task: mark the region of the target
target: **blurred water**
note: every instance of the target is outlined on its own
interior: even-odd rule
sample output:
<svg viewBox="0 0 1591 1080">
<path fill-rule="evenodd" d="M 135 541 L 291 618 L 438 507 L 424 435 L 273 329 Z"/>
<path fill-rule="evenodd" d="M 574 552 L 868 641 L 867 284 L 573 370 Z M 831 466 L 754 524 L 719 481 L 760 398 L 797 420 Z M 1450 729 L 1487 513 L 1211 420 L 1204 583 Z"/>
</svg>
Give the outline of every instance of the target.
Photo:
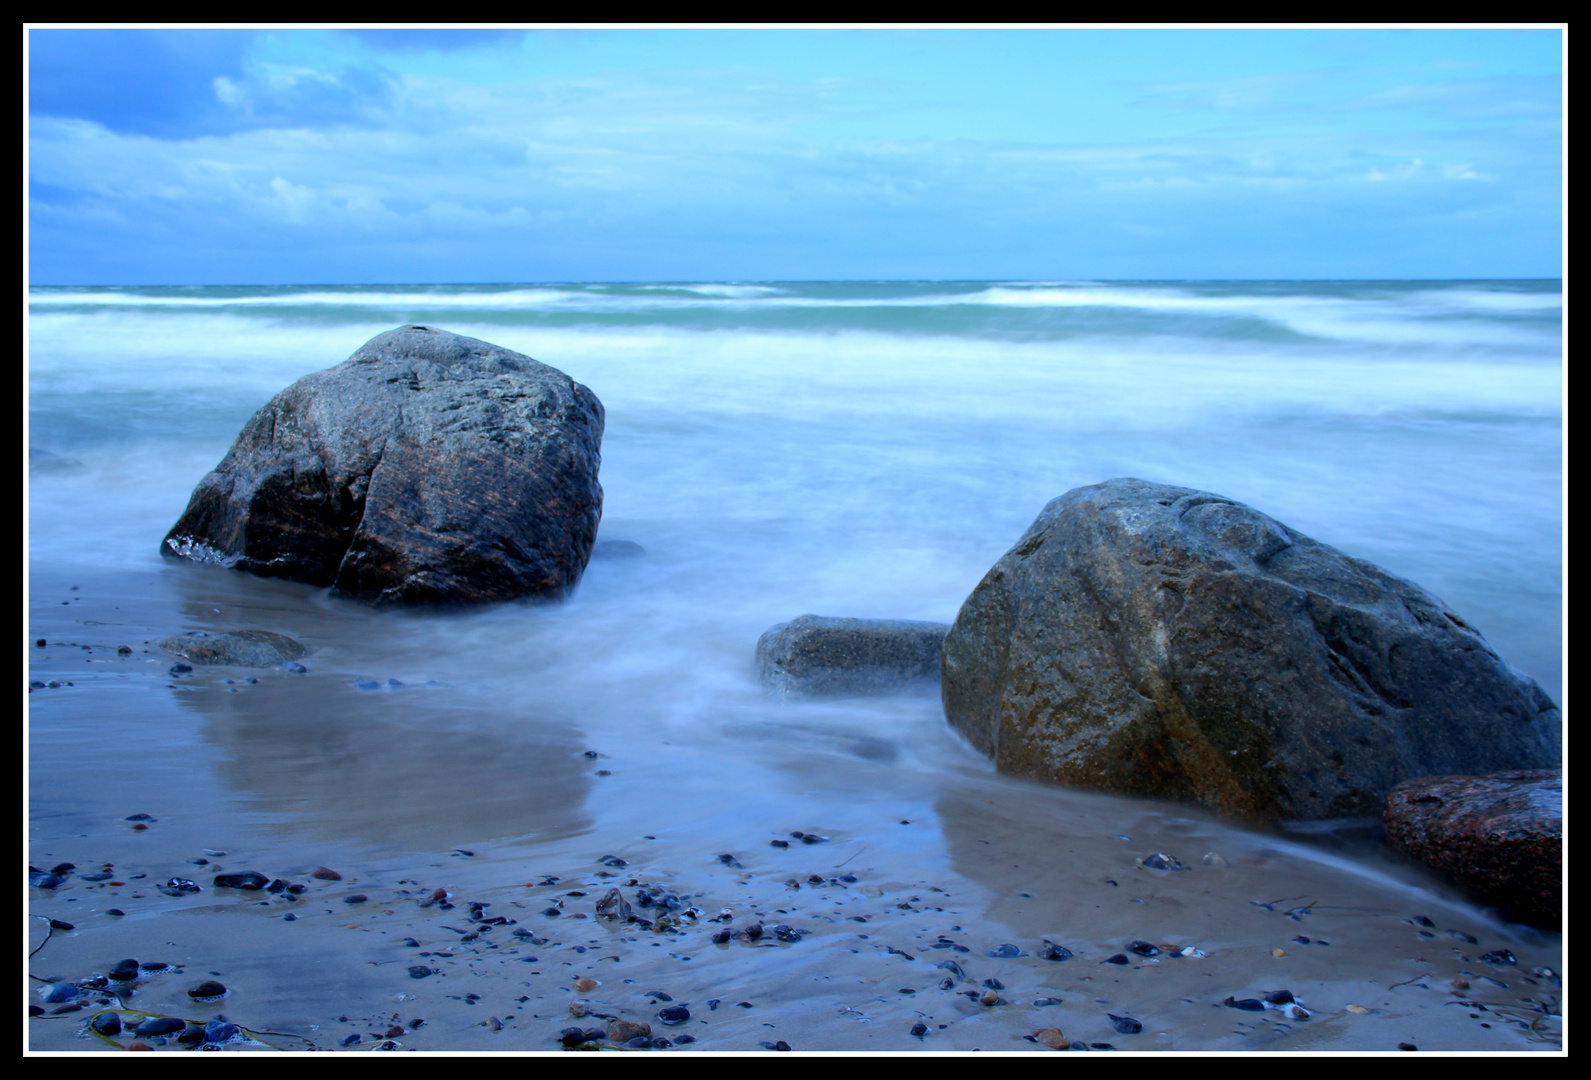
<svg viewBox="0 0 1591 1080">
<path fill-rule="evenodd" d="M 548 638 L 556 671 L 602 670 L 605 685 L 665 679 L 677 712 L 709 716 L 744 691 L 748 650 L 766 626 L 804 612 L 949 621 L 972 586 L 1050 499 L 1076 486 L 1129 475 L 1206 489 L 1253 505 L 1294 528 L 1417 582 L 1450 603 L 1508 659 L 1561 698 L 1562 295 L 1558 282 L 823 283 L 241 288 L 34 288 L 29 327 L 30 559 L 34 565 L 156 567 L 158 541 L 251 413 L 294 378 L 339 362 L 375 333 L 414 321 L 488 339 L 560 368 L 596 391 L 609 412 L 603 451 L 604 538 L 635 540 L 649 551 L 645 561 L 590 578 L 573 604 L 528 616 L 516 606 L 447 626 L 454 647 L 485 649 L 506 634 Z M 428 651 L 434 623 L 410 619 L 399 636 Z"/>
</svg>

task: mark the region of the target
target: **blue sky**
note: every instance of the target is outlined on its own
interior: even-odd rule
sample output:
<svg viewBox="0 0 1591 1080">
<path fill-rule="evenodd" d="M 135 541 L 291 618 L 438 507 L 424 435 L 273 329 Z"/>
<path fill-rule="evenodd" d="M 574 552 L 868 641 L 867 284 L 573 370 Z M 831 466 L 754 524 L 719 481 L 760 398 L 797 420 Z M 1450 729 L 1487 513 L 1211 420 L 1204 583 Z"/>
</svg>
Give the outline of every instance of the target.
<svg viewBox="0 0 1591 1080">
<path fill-rule="evenodd" d="M 29 267 L 33 284 L 226 284 L 721 280 L 1557 277 L 1562 265 L 1562 32 L 1557 29 L 736 29 L 438 30 L 30 28 L 28 35 Z"/>
</svg>

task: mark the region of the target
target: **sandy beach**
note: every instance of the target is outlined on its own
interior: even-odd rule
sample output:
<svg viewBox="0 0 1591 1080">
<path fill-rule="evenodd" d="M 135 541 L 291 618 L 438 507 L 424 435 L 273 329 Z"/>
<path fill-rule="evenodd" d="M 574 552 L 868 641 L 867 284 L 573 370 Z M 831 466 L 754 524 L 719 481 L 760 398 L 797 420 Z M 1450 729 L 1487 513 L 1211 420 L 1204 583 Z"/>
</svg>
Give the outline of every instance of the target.
<svg viewBox="0 0 1591 1080">
<path fill-rule="evenodd" d="M 42 870 L 73 863 L 59 887 L 29 889 L 28 1001 L 46 1012 L 27 1021 L 30 1052 L 110 1052 L 135 1042 L 186 1053 L 176 1039 L 93 1036 L 85 1021 L 107 1008 L 237 1024 L 258 1037 L 222 1044 L 223 1052 L 560 1053 L 562 1032 L 636 1020 L 672 1044 L 649 1053 L 1058 1052 L 1039 1038 L 1087 1052 L 1511 1052 L 1560 1050 L 1561 937 L 1506 924 L 1373 847 L 1246 832 L 1184 809 L 1019 783 L 998 776 L 944 730 L 931 699 L 760 706 L 711 745 L 662 730 L 650 741 L 549 724 L 534 738 L 489 735 L 448 721 L 470 706 L 457 678 L 374 693 L 356 688 L 376 672 L 371 612 L 329 602 L 303 587 L 178 565 L 151 573 L 34 579 L 30 631 L 31 725 L 29 862 Z M 306 641 L 308 673 L 206 667 L 176 678 L 152 641 L 176 626 L 272 625 Z M 45 982 L 86 981 L 127 959 L 173 965 L 117 998 L 89 991 L 76 1003 L 44 1003 Z M 913 741 L 877 734 L 890 714 L 951 766 L 912 770 Z M 216 875 L 251 871 L 303 887 L 299 893 L 215 887 Z M 597 918 L 597 903 L 613 888 L 651 925 Z M 229 997 L 197 1004 L 187 992 L 207 979 L 224 983 Z M 193 880 L 200 892 L 162 892 L 171 878 Z M 661 1011 L 681 1005 L 689 1019 L 666 1024 Z"/>
</svg>

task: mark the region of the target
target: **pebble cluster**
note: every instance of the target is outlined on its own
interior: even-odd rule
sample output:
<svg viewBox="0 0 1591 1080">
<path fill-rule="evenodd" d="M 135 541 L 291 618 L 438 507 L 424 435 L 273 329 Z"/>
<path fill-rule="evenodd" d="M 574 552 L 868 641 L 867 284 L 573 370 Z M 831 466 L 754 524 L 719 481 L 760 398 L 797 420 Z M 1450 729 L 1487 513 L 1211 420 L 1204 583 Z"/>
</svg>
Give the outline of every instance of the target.
<svg viewBox="0 0 1591 1080">
<path fill-rule="evenodd" d="M 1278 1037 L 1321 1016 L 1300 986 L 1225 984 L 1222 949 L 1211 943 L 1143 936 L 1109 940 L 978 941 L 962 930 L 952 898 L 936 885 L 879 881 L 865 868 L 791 874 L 789 863 L 809 847 L 833 842 L 822 834 L 797 831 L 770 840 L 771 854 L 704 852 L 695 877 L 659 868 L 629 849 L 593 855 L 587 864 L 496 887 L 479 899 L 461 899 L 447 886 L 404 879 L 351 891 L 341 872 L 324 866 L 291 877 L 221 867 L 224 851 L 208 850 L 188 863 L 206 868 L 197 878 L 146 872 L 118 877 L 110 863 L 87 873 L 68 863 L 29 868 L 29 880 L 43 898 L 79 882 L 88 889 L 140 889 L 213 903 L 226 900 L 282 909 L 282 918 L 348 919 L 336 909 L 370 909 L 364 919 L 405 928 L 383 960 L 398 1000 L 432 993 L 490 1015 L 474 1025 L 504 1038 L 504 1049 L 793 1049 L 760 1021 L 761 1001 L 709 996 L 697 975 L 717 956 L 756 955 L 755 950 L 844 950 L 876 958 L 880 999 L 912 1000 L 913 1016 L 896 1034 L 906 1044 L 931 1050 L 940 1032 L 964 1018 L 985 1013 L 1055 1015 L 1020 1037 L 1037 1050 L 1167 1049 L 1165 1005 L 1145 1009 L 1142 997 L 1115 1001 L 1121 979 L 1165 965 L 1200 967 L 1214 977 L 1208 996 L 1171 1005 L 1231 1010 L 1234 1034 Z M 76 979 L 54 979 L 41 989 L 37 1016 L 82 1012 L 86 1032 L 103 1039 L 192 1048 L 257 1042 L 248 1029 L 222 1016 L 200 1020 L 137 1014 L 131 1002 L 144 982 L 182 971 L 163 960 L 125 959 Z M 1474 934 L 1415 915 L 1405 920 L 1414 942 L 1441 943 L 1466 965 L 1446 991 L 1483 1023 L 1501 1022 L 1538 1032 L 1557 1008 L 1557 974 L 1540 967 L 1523 975 L 1510 949 L 1483 946 Z M 424 1018 L 381 1015 L 335 1018 L 345 1029 L 300 1036 L 319 1048 L 428 1049 Z M 1316 898 L 1250 901 L 1253 918 L 1278 921 L 1273 956 L 1331 947 L 1328 940 L 1295 932 L 1331 908 Z M 689 988 L 607 977 L 605 965 L 661 946 Z M 214 978 L 194 981 L 185 995 L 198 1008 L 232 1000 L 233 989 Z M 1190 868 L 1164 852 L 1134 861 L 1136 872 L 1178 877 Z M 1479 1000 L 1469 989 L 1480 984 L 1521 994 L 1513 1012 Z M 1330 1015 L 1386 1014 L 1389 1001 L 1339 1006 Z M 149 814 L 133 814 L 128 827 L 158 825 Z M 52 929 L 70 932 L 73 924 L 54 919 Z M 1203 867 L 1222 867 L 1207 854 Z"/>
</svg>

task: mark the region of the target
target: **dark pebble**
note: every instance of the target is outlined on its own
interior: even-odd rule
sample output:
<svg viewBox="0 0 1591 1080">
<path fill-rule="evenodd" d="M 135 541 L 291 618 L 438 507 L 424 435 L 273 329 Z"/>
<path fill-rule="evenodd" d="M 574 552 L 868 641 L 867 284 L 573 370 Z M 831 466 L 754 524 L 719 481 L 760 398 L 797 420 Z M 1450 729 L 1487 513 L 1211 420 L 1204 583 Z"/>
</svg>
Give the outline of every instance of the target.
<svg viewBox="0 0 1591 1080">
<path fill-rule="evenodd" d="M 678 1025 L 690 1019 L 689 1009 L 683 1005 L 673 1005 L 660 1010 L 657 1015 L 661 1022 L 667 1025 Z"/>
<path fill-rule="evenodd" d="M 1043 959 L 1054 961 L 1063 961 L 1070 958 L 1074 955 L 1071 951 L 1062 946 L 1046 942 L 1038 955 Z"/>
<path fill-rule="evenodd" d="M 202 892 L 202 887 L 190 879 L 183 879 L 174 877 L 166 882 L 163 888 L 169 890 L 173 890 L 177 892 Z"/>
<path fill-rule="evenodd" d="M 80 875 L 80 879 L 87 882 L 97 882 L 111 879 L 114 875 L 109 872 L 100 872 L 91 874 Z"/>
<path fill-rule="evenodd" d="M 1130 963 L 1129 959 L 1125 954 L 1119 953 L 1106 958 L 1102 963 L 1106 963 L 1118 965 L 1125 965 Z"/>
<path fill-rule="evenodd" d="M 1403 1042 L 1398 1045 L 1398 1049 L 1401 1051 L 1417 1051 L 1418 1047 L 1412 1043 Z"/>
<path fill-rule="evenodd" d="M 211 980 L 203 982 L 188 991 L 188 996 L 196 1002 L 207 1002 L 224 998 L 229 992 L 225 986 L 219 982 Z"/>
<path fill-rule="evenodd" d="M 627 861 L 616 856 L 608 855 L 598 860 L 601 864 L 616 868 L 623 868 L 629 865 Z"/>
<path fill-rule="evenodd" d="M 983 980 L 982 985 L 990 989 L 999 990 L 1005 988 L 1003 983 L 999 980 L 995 978 L 990 978 Z"/>
<path fill-rule="evenodd" d="M 171 1017 L 151 1017 L 138 1024 L 133 1030 L 134 1034 L 143 1037 L 149 1037 L 170 1034 L 182 1030 L 187 1026 L 185 1021 Z"/>
<path fill-rule="evenodd" d="M 55 874 L 64 875 L 75 869 L 75 864 L 67 862 L 63 862 L 51 868 L 50 872 Z"/>
<path fill-rule="evenodd" d="M 290 661 L 282 665 L 283 669 L 290 673 L 297 674 L 302 674 L 307 673 L 308 669 L 303 665 L 295 661 Z"/>
<path fill-rule="evenodd" d="M 49 925 L 54 929 L 69 931 L 75 929 L 75 925 L 64 921 L 53 918 L 49 920 Z"/>
<path fill-rule="evenodd" d="M 1181 870 L 1185 868 L 1174 858 L 1162 853 L 1157 853 L 1143 860 L 1142 865 L 1150 868 L 1168 870 Z"/>
<path fill-rule="evenodd" d="M 1134 940 L 1128 947 L 1131 952 L 1146 957 L 1159 955 L 1161 951 L 1158 947 L 1148 942 L 1140 940 Z"/>
<path fill-rule="evenodd" d="M 364 894 L 356 893 L 344 898 L 344 904 L 355 904 L 367 902 L 369 898 Z"/>
<path fill-rule="evenodd" d="M 1478 944 L 1478 939 L 1464 932 L 1456 930 L 1449 930 L 1448 935 L 1453 938 L 1471 944 Z"/>
<path fill-rule="evenodd" d="M 64 883 L 65 878 L 54 874 L 44 873 L 30 875 L 30 884 L 37 888 L 53 889 Z"/>
<path fill-rule="evenodd" d="M 1268 1003 L 1277 1005 L 1281 1005 L 1293 1003 L 1295 999 L 1291 992 L 1286 990 L 1281 990 L 1265 993 L 1263 1000 Z"/>
<path fill-rule="evenodd" d="M 122 1023 L 118 1013 L 106 1011 L 98 1014 L 90 1020 L 90 1027 L 100 1034 L 107 1036 L 114 1036 L 120 1033 L 122 1029 Z"/>
<path fill-rule="evenodd" d="M 1023 955 L 1021 950 L 1017 945 L 1006 943 L 997 946 L 986 953 L 989 958 L 1014 958 Z"/>
<path fill-rule="evenodd" d="M 414 979 L 421 979 L 429 976 L 433 974 L 433 969 L 425 966 L 415 965 L 408 968 L 409 976 Z"/>
<path fill-rule="evenodd" d="M 106 915 L 121 917 L 126 915 L 124 910 L 117 908 L 113 908 L 106 911 Z"/>
<path fill-rule="evenodd" d="M 1516 957 L 1506 948 L 1482 954 L 1480 960 L 1486 963 L 1497 965 L 1516 965 Z"/>
<path fill-rule="evenodd" d="M 362 1042 L 362 1036 L 358 1033 L 354 1033 L 344 1037 L 338 1044 L 342 1046 L 350 1046 Z"/>
<path fill-rule="evenodd" d="M 1415 915 L 1409 920 L 1405 920 L 1412 924 L 1429 928 L 1434 928 L 1436 924 L 1426 916 L 1420 915 Z"/>
<path fill-rule="evenodd" d="M 919 1021 L 913 1025 L 910 1030 L 910 1034 L 920 1038 L 926 1035 L 929 1030 L 926 1024 Z"/>
<path fill-rule="evenodd" d="M 680 1045 L 692 1043 L 696 1041 L 694 1037 L 688 1034 L 683 1034 L 675 1037 L 673 1041 L 675 1044 Z"/>
<path fill-rule="evenodd" d="M 1138 1020 L 1129 1016 L 1119 1016 L 1107 1013 L 1117 1031 L 1124 1034 L 1136 1034 L 1142 1032 L 1142 1023 Z"/>
<path fill-rule="evenodd" d="M 642 995 L 653 999 L 657 1002 L 671 1002 L 675 999 L 669 994 L 662 991 L 651 991 Z M 709 1002 L 710 1007 L 716 1007 L 716 1002 Z"/>
<path fill-rule="evenodd" d="M 770 841 L 770 846 L 773 846 L 777 848 L 788 848 L 789 844 L 788 841 L 778 839 Z"/>
<path fill-rule="evenodd" d="M 731 854 L 719 854 L 718 861 L 723 865 L 734 868 L 743 868 L 743 865 Z"/>
<path fill-rule="evenodd" d="M 74 1001 L 80 996 L 80 990 L 75 984 L 62 982 L 52 985 L 45 995 L 44 1000 L 47 1004 L 59 1004 Z"/>
<path fill-rule="evenodd" d="M 178 663 L 172 665 L 169 670 L 169 674 L 176 675 L 192 672 L 193 670 L 192 666 L 185 663 Z"/>
<path fill-rule="evenodd" d="M 203 1029 L 204 1041 L 212 1043 L 224 1043 L 240 1035 L 240 1028 L 236 1025 L 226 1021 L 217 1019 L 207 1022 Z"/>
<path fill-rule="evenodd" d="M 1095 1042 L 1088 1044 L 1090 1048 L 1098 1050 L 1114 1050 L 1115 1048 L 1112 1044 L 1101 1042 Z"/>
<path fill-rule="evenodd" d="M 271 880 L 265 875 L 255 871 L 221 874 L 214 877 L 214 886 L 219 887 L 224 887 L 248 890 L 259 890 L 269 885 Z"/>
<path fill-rule="evenodd" d="M 1263 1002 L 1257 999 L 1237 999 L 1230 996 L 1221 1003 L 1226 1006 L 1246 1011 L 1254 1011 L 1263 1012 L 1265 1007 Z"/>
<path fill-rule="evenodd" d="M 638 1035 L 626 1041 L 623 1045 L 631 1049 L 652 1049 L 652 1040 L 650 1036 L 642 1035 Z"/>
</svg>

